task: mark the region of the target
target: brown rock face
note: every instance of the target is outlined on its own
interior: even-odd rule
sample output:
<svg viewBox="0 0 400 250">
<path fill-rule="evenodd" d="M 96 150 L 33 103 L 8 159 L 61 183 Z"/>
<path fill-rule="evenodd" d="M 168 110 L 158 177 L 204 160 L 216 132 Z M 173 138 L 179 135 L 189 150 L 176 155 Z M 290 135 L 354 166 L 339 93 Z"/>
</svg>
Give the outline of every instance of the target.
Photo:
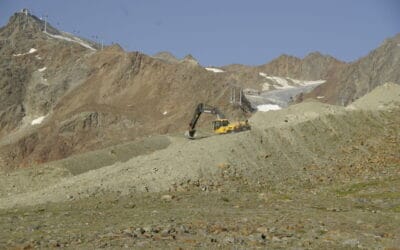
<svg viewBox="0 0 400 250">
<path fill-rule="evenodd" d="M 249 66 L 236 64 L 223 67 L 229 74 L 227 77 L 229 81 L 237 84 L 256 89 L 261 89 L 262 84 L 266 79 L 259 75 L 260 72 L 273 76 L 288 77 L 295 79 L 306 80 L 314 80 L 327 79 L 331 75 L 339 68 L 346 64 L 328 55 L 323 55 L 318 52 L 314 52 L 301 59 L 293 56 L 283 55 L 266 64 L 258 66 Z"/>
<path fill-rule="evenodd" d="M 329 77 L 326 83 L 318 87 L 312 92 L 305 97 L 308 98 L 312 98 L 318 96 L 325 96 L 324 101 L 333 104 L 346 105 L 368 93 L 376 87 L 385 83 L 388 82 L 400 83 L 400 71 L 398 70 L 400 67 L 400 34 L 387 40 L 378 48 L 374 50 L 366 56 L 348 65 L 341 67 Z"/>
<path fill-rule="evenodd" d="M 242 110 L 229 104 L 229 84 L 216 74 L 207 71 L 190 55 L 177 63 L 173 63 L 148 56 L 138 52 L 126 53 L 117 45 L 107 47 L 102 51 L 94 44 L 66 33 L 53 31 L 50 25 L 47 34 L 42 31 L 42 22 L 33 16 L 20 13 L 12 17 L 8 25 L 0 30 L 0 39 L 10 41 L 3 44 L 0 50 L 2 57 L 0 74 L 4 76 L 0 81 L 1 88 L 5 90 L 0 93 L 0 137 L 0 157 L 9 167 L 26 166 L 62 158 L 75 154 L 154 134 L 172 133 L 179 131 L 183 132 L 187 127 L 197 103 L 202 102 L 217 106 L 232 120 L 246 117 Z M 31 122 L 42 115 L 46 117 L 43 124 L 32 126 Z M 209 126 L 208 122 L 214 117 L 204 117 L 199 125 Z"/>
</svg>

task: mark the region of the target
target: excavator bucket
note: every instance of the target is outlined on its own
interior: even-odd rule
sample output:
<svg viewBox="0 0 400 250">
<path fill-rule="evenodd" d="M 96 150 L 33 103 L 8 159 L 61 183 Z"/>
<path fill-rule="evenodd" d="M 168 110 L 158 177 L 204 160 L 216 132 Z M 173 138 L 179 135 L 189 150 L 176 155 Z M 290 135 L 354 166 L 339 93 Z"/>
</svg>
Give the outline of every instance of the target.
<svg viewBox="0 0 400 250">
<path fill-rule="evenodd" d="M 185 137 L 187 137 L 189 139 L 194 139 L 196 134 L 196 130 L 189 130 L 185 132 Z"/>
</svg>

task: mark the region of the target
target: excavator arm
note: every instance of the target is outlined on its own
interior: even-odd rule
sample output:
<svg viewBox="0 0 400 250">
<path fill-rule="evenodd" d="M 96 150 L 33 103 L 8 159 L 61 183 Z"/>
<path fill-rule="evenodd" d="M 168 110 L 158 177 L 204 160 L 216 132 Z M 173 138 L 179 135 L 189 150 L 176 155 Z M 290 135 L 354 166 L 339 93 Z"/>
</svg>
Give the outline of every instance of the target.
<svg viewBox="0 0 400 250">
<path fill-rule="evenodd" d="M 223 114 L 218 110 L 218 108 L 201 103 L 199 104 L 198 104 L 194 112 L 193 117 L 190 123 L 189 124 L 189 138 L 193 138 L 196 132 L 195 127 L 202 113 L 206 113 L 213 114 L 217 115 L 217 119 L 223 119 L 225 118 Z"/>
</svg>

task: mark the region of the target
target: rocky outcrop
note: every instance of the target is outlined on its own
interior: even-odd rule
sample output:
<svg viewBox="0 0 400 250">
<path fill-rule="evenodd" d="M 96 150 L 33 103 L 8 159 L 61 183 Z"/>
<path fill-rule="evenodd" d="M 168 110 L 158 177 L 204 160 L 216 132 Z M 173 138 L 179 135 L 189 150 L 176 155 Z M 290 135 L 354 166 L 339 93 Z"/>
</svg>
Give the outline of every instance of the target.
<svg viewBox="0 0 400 250">
<path fill-rule="evenodd" d="M 398 70 L 400 67 L 400 34 L 383 42 L 383 44 L 378 48 L 374 50 L 366 56 L 348 65 L 339 68 L 331 74 L 326 83 L 318 87 L 312 92 L 304 97 L 309 98 L 313 98 L 320 96 L 322 101 L 334 104 L 343 105 L 347 105 L 357 99 L 368 93 L 376 87 L 385 83 L 386 82 L 392 82 L 400 84 L 400 71 Z"/>
</svg>

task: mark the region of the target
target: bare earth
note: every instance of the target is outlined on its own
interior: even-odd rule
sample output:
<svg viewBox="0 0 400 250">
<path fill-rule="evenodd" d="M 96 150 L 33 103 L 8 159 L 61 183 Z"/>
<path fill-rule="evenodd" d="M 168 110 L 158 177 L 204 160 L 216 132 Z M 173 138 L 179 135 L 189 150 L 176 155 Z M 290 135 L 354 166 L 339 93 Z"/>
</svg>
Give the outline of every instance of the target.
<svg viewBox="0 0 400 250">
<path fill-rule="evenodd" d="M 42 248 L 63 247 L 73 249 L 84 248 L 214 248 L 353 249 L 396 249 L 400 244 L 400 86 L 391 84 L 385 84 L 346 108 L 310 102 L 295 105 L 283 110 L 255 114 L 250 120 L 252 131 L 220 136 L 205 136 L 196 140 L 187 140 L 180 134 L 151 137 L 30 168 L 0 174 L 0 248 Z"/>
</svg>

